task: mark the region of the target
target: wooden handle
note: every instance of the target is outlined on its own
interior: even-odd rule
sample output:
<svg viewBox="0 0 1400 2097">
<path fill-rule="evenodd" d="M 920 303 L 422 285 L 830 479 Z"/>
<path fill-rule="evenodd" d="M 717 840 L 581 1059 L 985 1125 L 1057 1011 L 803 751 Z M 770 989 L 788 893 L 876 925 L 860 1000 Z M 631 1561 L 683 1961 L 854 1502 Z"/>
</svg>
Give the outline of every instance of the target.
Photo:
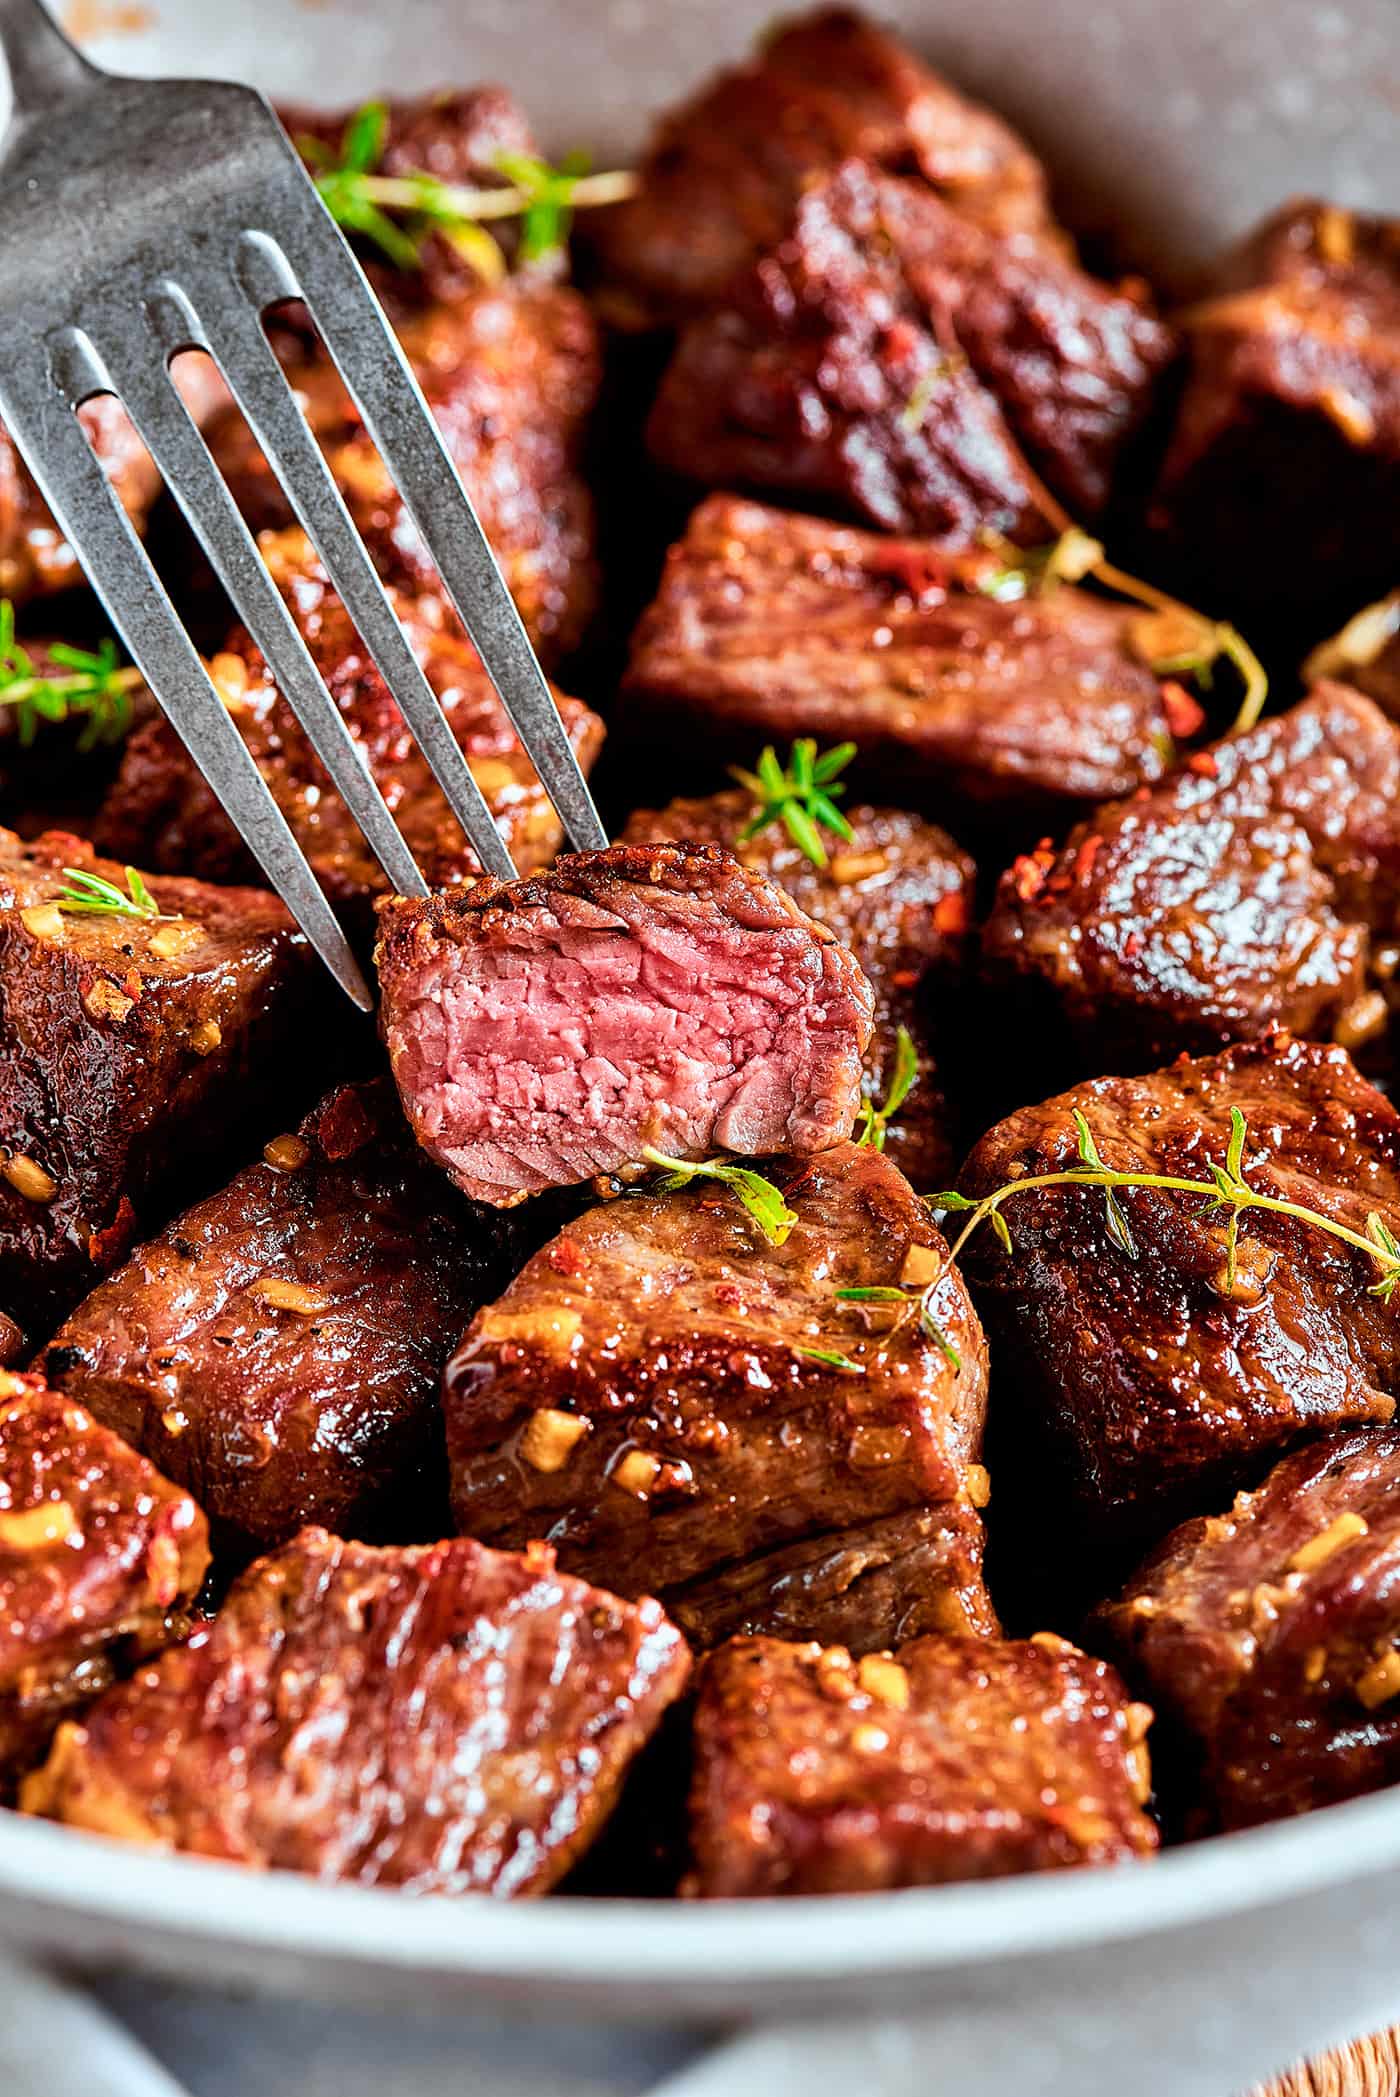
<svg viewBox="0 0 1400 2097">
<path fill-rule="evenodd" d="M 1250 2097 L 1400 2097 L 1400 2027 L 1393 2028 L 1351 2043 L 1292 2070 L 1276 2080 L 1250 2093 Z"/>
</svg>

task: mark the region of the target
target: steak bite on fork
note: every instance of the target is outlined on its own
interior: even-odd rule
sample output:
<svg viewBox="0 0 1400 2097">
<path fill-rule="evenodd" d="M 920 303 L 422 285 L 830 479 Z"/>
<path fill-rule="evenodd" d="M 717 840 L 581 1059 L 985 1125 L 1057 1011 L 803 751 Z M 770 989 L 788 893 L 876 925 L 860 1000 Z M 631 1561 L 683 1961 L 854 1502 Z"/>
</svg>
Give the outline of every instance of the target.
<svg viewBox="0 0 1400 2097">
<path fill-rule="evenodd" d="M 547 1892 L 591 1842 L 611 1809 L 630 1764 L 685 1685 L 690 1663 L 684 1641 L 653 1600 L 626 1602 L 554 1570 L 553 1553 L 539 1543 L 517 1558 L 467 1540 L 390 1549 L 343 1542 L 313 1527 L 243 1573 L 214 1622 L 101 1699 L 81 1723 L 60 1728 L 47 1764 L 26 1780 L 23 1809 L 146 1845 L 415 1893 L 484 1893 L 510 1898 Z"/>
<path fill-rule="evenodd" d="M 544 876 L 382 904 L 377 954 L 383 1031 L 402 1100 L 419 1140 L 469 1196 L 498 1203 L 637 1165 L 648 1149 L 693 1162 L 717 1147 L 746 1155 L 819 1152 L 849 1136 L 859 1103 L 861 1061 L 871 1036 L 873 993 L 854 958 L 777 887 L 718 847 L 629 844 L 563 858 Z"/>
<path fill-rule="evenodd" d="M 975 1552 L 940 1546 L 937 1527 L 963 1528 L 948 1503 L 970 1513 L 987 1498 L 979 1456 L 988 1369 L 980 1326 L 926 1209 L 891 1162 L 872 1148 L 846 1144 L 807 1160 L 769 1159 L 761 1166 L 792 1215 L 787 1234 L 766 1234 L 727 1186 L 639 1192 L 591 1208 L 537 1253 L 501 1298 L 476 1318 L 446 1371 L 444 1399 L 455 1518 L 461 1530 L 512 1546 L 545 1533 L 568 1567 L 629 1593 L 644 1586 L 674 1600 L 697 1637 L 735 1622 L 825 1632 L 829 1623 L 851 1626 L 850 1588 L 870 1566 L 886 1566 L 869 1628 L 958 1618 L 987 1623 Z M 910 1520 L 932 1509 L 936 1522 L 920 1534 Z M 918 1293 L 929 1288 L 927 1318 L 918 1316 Z"/>
</svg>

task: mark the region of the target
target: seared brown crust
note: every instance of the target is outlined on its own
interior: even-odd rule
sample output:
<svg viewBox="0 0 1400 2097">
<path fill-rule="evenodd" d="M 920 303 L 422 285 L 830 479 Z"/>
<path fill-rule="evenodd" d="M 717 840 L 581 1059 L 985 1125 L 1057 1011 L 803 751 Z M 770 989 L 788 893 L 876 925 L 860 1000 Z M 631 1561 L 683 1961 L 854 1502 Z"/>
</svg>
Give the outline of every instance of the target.
<svg viewBox="0 0 1400 2097">
<path fill-rule="evenodd" d="M 903 800 L 966 813 L 967 801 L 1026 810 L 1044 820 L 1163 778 L 1170 762 L 1171 740 L 1160 685 L 1129 644 L 1134 610 L 1067 586 L 1015 602 L 999 602 L 977 587 L 1000 563 L 995 556 L 950 557 L 923 540 L 893 540 L 717 494 L 700 505 L 668 557 L 661 588 L 634 635 L 619 731 L 674 749 L 680 737 L 751 763 L 755 746 L 804 734 L 832 744 L 851 736 L 858 744 L 857 776 Z"/>
<path fill-rule="evenodd" d="M 1115 1671 L 1054 1637 L 1019 1643 L 928 1636 L 855 1666 L 844 1652 L 762 1638 L 736 1640 L 708 1657 L 700 1674 L 691 1816 L 694 1869 L 683 1891 L 702 1897 L 865 1892 L 1118 1861 L 1155 1851 L 1158 1831 L 1145 1813 L 1147 1711 L 1129 1705 Z"/>
<path fill-rule="evenodd" d="M 1196 1752 L 1206 1812 L 1215 1823 L 1235 1827 L 1300 1812 L 1392 1782 L 1400 1771 L 1400 1431 L 1365 1429 L 1328 1436 L 1282 1459 L 1255 1492 L 1240 1494 L 1227 1514 L 1191 1521 L 1173 1533 L 1122 1594 L 1098 1613 L 1097 1626 L 1128 1673 L 1188 1738 Z"/>
<path fill-rule="evenodd" d="M 468 1541 L 378 1550 L 309 1530 L 243 1575 L 215 1622 L 102 1699 L 83 1723 L 61 1729 L 48 1763 L 24 1785 L 24 1809 L 147 1844 L 419 1893 L 488 1892 L 502 1897 L 545 1892 L 586 1847 L 610 1809 L 628 1765 L 685 1683 L 690 1661 L 683 1641 L 653 1601 L 628 1604 L 556 1572 L 546 1546 L 515 1559 Z"/>
<path fill-rule="evenodd" d="M 597 595 L 592 501 L 581 472 L 581 456 L 602 373 L 596 324 L 580 294 L 557 284 L 511 280 L 501 287 L 467 289 L 447 304 L 430 304 L 401 318 L 398 331 L 537 649 L 549 666 L 579 645 Z M 358 526 L 386 578 L 408 591 L 442 600 L 436 571 L 355 409 L 320 343 L 293 333 L 281 342 L 282 359 Z M 230 411 L 210 431 L 210 445 L 254 528 L 282 529 L 291 522 L 286 500 L 241 415 Z M 444 603 L 442 623 L 458 630 Z"/>
<path fill-rule="evenodd" d="M 881 174 L 870 162 L 851 161 L 806 187 L 780 242 L 683 333 L 648 423 L 648 443 L 663 464 L 702 483 L 782 490 L 879 526 L 966 546 L 981 530 L 1046 535 L 1041 498 L 1017 447 L 1078 515 L 1093 518 L 1109 499 L 1119 454 L 1149 413 L 1157 379 L 1174 355 L 1172 336 L 1149 312 L 1031 242 L 994 240 L 916 184 Z"/>
<path fill-rule="evenodd" d="M 1095 1069 L 1149 1066 L 1182 1049 L 1200 1050 L 1264 1034 L 1276 1025 L 1325 1038 L 1335 1029 L 1351 1045 L 1372 958 L 1372 933 L 1394 936 L 1400 873 L 1400 736 L 1370 701 L 1341 685 L 1326 684 L 1289 711 L 1205 751 L 1148 796 L 1107 804 L 1071 832 L 1062 847 L 1022 857 L 1002 876 L 983 940 L 983 955 L 997 974 L 1043 985 L 1052 994 Z M 1373 999 L 1384 1031 L 1385 1000 Z"/>
<path fill-rule="evenodd" d="M 1213 298 L 1185 316 L 1191 371 L 1151 512 L 1173 558 L 1216 604 L 1314 641 L 1394 584 L 1400 556 L 1400 220 L 1356 214 L 1315 200 L 1297 200 L 1283 207 L 1220 264 Z"/>
<path fill-rule="evenodd" d="M 1024 1420 L 1053 1437 L 1074 1495 L 1105 1530 L 1159 1535 L 1168 1521 L 1210 1505 L 1302 1437 L 1354 1423 L 1390 1421 L 1400 1383 L 1400 1319 L 1370 1291 L 1375 1265 L 1311 1225 L 1254 1211 L 1242 1220 L 1236 1294 L 1229 1296 L 1224 1217 L 1194 1195 L 1135 1188 L 1118 1195 L 1136 1250 L 1132 1257 L 1114 1243 L 1098 1191 L 1064 1186 L 1026 1192 L 1005 1204 L 1014 1253 L 1001 1252 L 990 1229 L 979 1232 L 963 1258 L 996 1349 L 1004 1391 L 1018 1394 Z M 1257 1191 L 1290 1199 L 1363 1232 L 1372 1210 L 1400 1234 L 1400 1117 L 1339 1049 L 1279 1037 L 1139 1078 L 1104 1078 L 1012 1115 L 980 1140 L 959 1180 L 976 1197 L 1017 1178 L 1078 1165 L 1074 1108 L 1082 1111 L 1107 1167 L 1205 1179 L 1226 1157 L 1232 1106 L 1246 1115 L 1245 1175 Z"/>
<path fill-rule="evenodd" d="M 874 1149 L 843 1145 L 808 1162 L 771 1159 L 760 1164 L 799 1219 L 782 1247 L 768 1244 L 727 1187 L 627 1196 L 589 1210 L 536 1255 L 496 1304 L 479 1314 L 447 1369 L 444 1392 L 454 1509 L 460 1529 L 508 1544 L 548 1533 L 568 1566 L 626 1592 L 670 1590 L 728 1573 L 756 1557 L 815 1541 L 848 1550 L 859 1527 L 966 1495 L 965 1469 L 978 1455 L 987 1381 L 982 1332 L 956 1272 L 941 1281 L 932 1310 L 961 1366 L 890 1306 L 837 1301 L 837 1288 L 894 1286 L 912 1269 L 932 1278 L 944 1244 L 897 1168 Z"/>
<path fill-rule="evenodd" d="M 35 1340 L 185 1194 L 270 1114 L 303 1103 L 312 1057 L 325 1054 L 316 1025 L 335 991 L 278 899 L 260 889 L 217 888 L 192 880 L 150 877 L 150 891 L 167 922 L 53 911 L 70 867 L 92 871 L 126 891 L 126 867 L 96 858 L 86 841 L 55 831 L 28 845 L 0 832 L 0 1124 L 0 1306 Z"/>
<path fill-rule="evenodd" d="M 726 71 L 661 120 L 642 164 L 639 195 L 591 220 L 585 232 L 603 252 L 612 309 L 638 319 L 678 319 L 713 305 L 738 270 L 781 238 L 791 212 L 811 178 L 854 155 L 927 183 L 970 220 L 995 232 L 1053 236 L 1043 170 L 1021 140 L 995 115 L 958 94 L 893 37 L 855 12 L 831 8 L 796 17 L 766 36 L 753 59 Z"/>
<path fill-rule="evenodd" d="M 428 883 L 439 888 L 477 877 L 478 864 L 400 713 L 300 531 L 264 538 L 263 551 L 311 650 Z M 239 632 L 215 663 L 234 721 L 329 896 L 367 930 L 372 897 L 384 892 L 386 880 L 247 635 Z M 396 608 L 519 868 L 527 871 L 551 858 L 561 837 L 560 825 L 475 653 L 447 624 L 439 601 L 396 594 Z M 249 864 L 242 844 L 173 731 L 162 718 L 135 733 L 124 754 L 121 771 L 101 813 L 99 831 L 107 849 L 157 866 L 191 868 L 217 881 L 239 876 Z M 585 771 L 601 746 L 603 725 L 583 703 L 557 694 L 563 718 Z"/>
<path fill-rule="evenodd" d="M 542 1227 L 476 1210 L 457 1196 L 413 1143 L 387 1078 L 334 1091 L 303 1121 L 298 1137 L 283 1136 L 227 1187 L 178 1217 L 80 1305 L 44 1353 L 47 1376 L 197 1495 L 223 1542 L 243 1551 L 281 1543 L 308 1521 L 356 1535 L 437 1531 L 446 1501 L 436 1392 L 443 1363 L 463 1324 L 515 1271 Z"/>
<path fill-rule="evenodd" d="M 996 1636 L 999 1623 L 983 1579 L 984 1528 L 978 1512 L 967 1502 L 947 1502 L 894 1515 L 841 1533 L 815 1536 L 733 1564 L 667 1594 L 667 1609 L 697 1650 L 711 1649 L 727 1638 L 758 1633 L 799 1641 L 816 1639 L 841 1645 L 856 1654 L 887 1649 L 928 1632 Z"/>
<path fill-rule="evenodd" d="M 151 1655 L 181 1630 L 180 1613 L 200 1587 L 209 1559 L 206 1521 L 193 1501 L 80 1407 L 46 1389 L 40 1377 L 0 1372 L 0 1796 L 44 1753 L 60 1720 L 108 1685 L 118 1667 Z"/>
<path fill-rule="evenodd" d="M 866 1096 L 880 1102 L 887 1096 L 901 1026 L 908 1030 L 919 1054 L 919 1078 L 905 1105 L 888 1127 L 886 1147 L 907 1177 L 918 1188 L 945 1185 L 956 1161 L 949 1106 L 940 1083 L 935 1057 L 939 1001 L 955 999 L 964 978 L 976 871 L 971 860 L 946 833 L 906 810 L 855 805 L 842 809 L 854 834 L 848 841 L 829 837 L 828 865 L 819 868 L 795 845 L 780 822 L 741 845 L 740 836 L 755 814 L 753 799 L 741 790 L 635 811 L 621 835 L 625 843 L 653 840 L 710 841 L 737 852 L 743 863 L 778 883 L 805 913 L 826 925 L 857 958 L 875 993 L 875 1030 L 862 1078 Z"/>
</svg>

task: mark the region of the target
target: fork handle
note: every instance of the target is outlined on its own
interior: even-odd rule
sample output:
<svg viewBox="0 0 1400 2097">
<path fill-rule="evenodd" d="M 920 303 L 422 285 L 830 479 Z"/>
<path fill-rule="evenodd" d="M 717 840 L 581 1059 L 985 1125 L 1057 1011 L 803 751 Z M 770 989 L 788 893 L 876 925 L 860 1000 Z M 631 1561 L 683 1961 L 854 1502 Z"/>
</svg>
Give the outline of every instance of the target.
<svg viewBox="0 0 1400 2097">
<path fill-rule="evenodd" d="M 41 0 L 0 0 L 0 70 L 10 90 L 7 129 L 32 117 L 43 115 L 92 87 L 101 76 L 54 23 Z"/>
</svg>

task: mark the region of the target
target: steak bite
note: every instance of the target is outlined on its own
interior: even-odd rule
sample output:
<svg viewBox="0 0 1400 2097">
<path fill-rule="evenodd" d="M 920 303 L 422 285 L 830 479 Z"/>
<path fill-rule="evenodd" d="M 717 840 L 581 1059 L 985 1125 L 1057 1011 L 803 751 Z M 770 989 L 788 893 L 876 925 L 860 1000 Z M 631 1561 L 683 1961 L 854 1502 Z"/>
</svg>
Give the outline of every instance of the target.
<svg viewBox="0 0 1400 2097">
<path fill-rule="evenodd" d="M 716 847 L 634 844 L 563 857 L 546 876 L 383 904 L 377 953 L 384 1034 L 401 1097 L 420 1142 L 471 1197 L 499 1203 L 633 1166 L 649 1146 L 689 1161 L 718 1146 L 749 1156 L 783 1149 L 807 1156 L 850 1135 L 859 1101 L 860 1065 L 871 1035 L 872 991 L 851 955 L 772 883 Z"/>
<path fill-rule="evenodd" d="M 659 391 L 647 434 L 661 463 L 702 483 L 782 490 L 882 527 L 967 545 L 980 530 L 1028 534 L 1042 510 L 1041 498 L 1020 451 L 1079 515 L 1096 517 L 1108 503 L 1118 458 L 1151 409 L 1156 380 L 1174 354 L 1171 334 L 1143 308 L 1028 240 L 997 241 L 915 184 L 883 174 L 868 161 L 850 161 L 806 188 L 780 241 L 684 331 Z"/>
<path fill-rule="evenodd" d="M 1146 1067 L 1182 1049 L 1197 1050 L 1266 1034 L 1278 1025 L 1355 1047 L 1386 1029 L 1387 1005 L 1375 975 L 1394 971 L 1384 949 L 1373 953 L 1373 933 L 1394 947 L 1400 891 L 1400 735 L 1371 702 L 1343 685 L 1325 684 L 1291 710 L 1202 752 L 1149 794 L 1106 804 L 1070 832 L 1063 846 L 1022 857 L 1002 876 L 983 940 L 983 955 L 996 976 L 1048 995 L 1094 1067 Z"/>
<path fill-rule="evenodd" d="M 480 867 L 388 689 L 365 653 L 357 633 L 300 531 L 265 536 L 262 550 L 321 672 L 429 885 L 440 888 L 477 878 Z M 386 879 L 249 636 L 240 629 L 212 663 L 213 675 L 261 773 L 332 902 L 347 912 L 356 929 L 368 929 L 373 896 L 386 892 Z M 400 619 L 519 868 L 527 872 L 551 859 L 563 835 L 557 817 L 474 649 L 457 635 L 438 599 L 393 594 Z M 240 878 L 250 864 L 245 848 L 173 729 L 160 717 L 133 735 L 98 823 L 105 848 L 162 867 L 192 868 L 212 880 Z M 587 771 L 602 744 L 602 723 L 582 702 L 555 694 L 577 755 Z"/>
<path fill-rule="evenodd" d="M 581 295 L 561 285 L 513 280 L 406 313 L 397 324 L 402 342 L 536 647 L 549 665 L 578 645 L 596 598 L 593 508 L 580 461 L 602 375 L 596 326 Z M 281 358 L 353 517 L 386 578 L 406 591 L 442 600 L 442 584 L 362 421 L 319 339 L 292 330 L 278 341 Z M 253 527 L 279 530 L 292 522 L 285 496 L 241 415 L 232 409 L 212 427 L 209 442 Z M 441 617 L 456 632 L 456 618 L 442 602 Z"/>
<path fill-rule="evenodd" d="M 827 926 L 856 957 L 874 990 L 874 1033 L 862 1083 L 866 1098 L 878 1103 L 887 1097 L 897 1061 L 899 1029 L 908 1031 L 919 1057 L 918 1077 L 907 1101 L 887 1127 L 886 1147 L 915 1186 L 944 1185 L 956 1160 L 947 1104 L 935 1062 L 939 997 L 955 995 L 965 980 L 967 938 L 973 914 L 974 864 L 946 833 L 905 810 L 856 805 L 842 809 L 853 836 L 831 840 L 825 866 L 817 866 L 778 823 L 741 842 L 756 812 L 754 800 L 745 791 L 730 791 L 634 812 L 622 834 L 624 842 L 712 842 L 734 851 L 743 863 L 776 882 L 804 912 Z"/>
<path fill-rule="evenodd" d="M 723 72 L 686 103 L 663 116 L 642 161 L 638 195 L 591 220 L 588 231 L 603 255 L 611 312 L 633 321 L 681 319 L 714 306 L 735 274 L 782 238 L 793 209 L 811 181 L 853 154 L 926 184 L 969 220 L 993 232 L 1059 239 L 1049 218 L 1044 171 L 1024 143 L 996 115 L 960 95 L 896 39 L 854 11 L 824 7 L 781 24 L 750 60 Z"/>
<path fill-rule="evenodd" d="M 299 1135 L 281 1134 L 229 1186 L 183 1213 L 87 1298 L 60 1329 L 44 1355 L 47 1376 L 198 1496 L 222 1541 L 242 1551 L 279 1544 L 310 1520 L 346 1533 L 436 1533 L 446 1504 L 437 1387 L 443 1364 L 465 1321 L 515 1273 L 531 1242 L 525 1224 L 474 1209 L 451 1190 L 412 1141 L 387 1078 L 334 1091 L 303 1121 Z"/>
<path fill-rule="evenodd" d="M 1156 1850 L 1157 1830 L 1142 1808 L 1148 1795 L 1147 1707 L 1130 1704 L 1114 1670 L 1049 1633 L 1021 1643 L 933 1635 L 855 1662 L 845 1649 L 766 1638 L 738 1638 L 709 1656 L 700 1675 L 691 1817 L 694 1869 L 682 1891 L 704 1898 L 869 1892 L 1127 1860 Z"/>
<path fill-rule="evenodd" d="M 479 1314 L 446 1370 L 444 1397 L 454 1510 L 459 1529 L 511 1546 L 546 1533 L 571 1569 L 625 1591 L 680 1595 L 695 1631 L 737 1609 L 752 1623 L 851 1620 L 846 1596 L 865 1548 L 911 1584 L 872 1612 L 872 1622 L 940 1606 L 929 1584 L 968 1589 L 967 1559 L 920 1548 L 917 1533 L 892 1534 L 889 1520 L 986 1496 L 978 1462 L 986 1389 L 986 1353 L 980 1329 L 958 1274 L 938 1275 L 947 1249 L 897 1167 L 873 1148 L 845 1145 L 806 1161 L 770 1159 L 762 1167 L 797 1218 L 783 1244 L 769 1243 L 727 1186 L 640 1193 L 591 1208 L 536 1255 L 496 1304 Z M 937 1280 L 930 1311 L 943 1340 L 923 1331 L 911 1307 L 840 1299 L 838 1289 L 922 1287 Z"/>
<path fill-rule="evenodd" d="M 216 888 L 199 881 L 151 876 L 148 891 L 154 914 L 141 914 L 124 865 L 95 857 L 90 844 L 63 832 L 49 832 L 29 844 L 0 831 L 0 1178 L 0 1308 L 35 1341 L 185 1195 L 229 1160 L 231 1148 L 286 1106 L 300 1104 L 319 1021 L 334 993 L 308 944 L 276 897 L 260 889 Z M 76 881 L 104 880 L 132 909 L 77 910 L 67 901 Z"/>
<path fill-rule="evenodd" d="M 1362 216 L 1316 200 L 1286 204 L 1220 265 L 1214 297 L 1183 317 L 1190 353 L 1189 376 L 1153 503 L 1152 518 L 1188 581 L 1243 624 L 1256 617 L 1307 641 L 1317 639 L 1395 583 L 1400 554 L 1400 220 Z"/>
<path fill-rule="evenodd" d="M 1235 1828 L 1311 1809 L 1394 1781 L 1400 1771 L 1400 1438 L 1394 1429 L 1364 1429 L 1327 1436 L 1283 1458 L 1256 1491 L 1240 1494 L 1227 1514 L 1188 1522 L 1170 1536 L 1119 1598 L 1099 1611 L 1098 1626 L 1126 1668 L 1191 1745 L 1209 1822 Z"/>
<path fill-rule="evenodd" d="M 384 1550 L 341 1541 L 313 1527 L 241 1576 L 216 1620 L 103 1698 L 82 1722 L 61 1728 L 47 1764 L 24 1784 L 23 1809 L 152 1846 L 417 1893 L 545 1893 L 592 1840 L 611 1808 L 629 1764 L 685 1684 L 690 1662 L 684 1642 L 653 1600 L 628 1603 L 553 1570 L 553 1554 L 540 1543 L 518 1558 L 465 1541 Z"/>
<path fill-rule="evenodd" d="M 1302 1438 L 1356 1423 L 1390 1421 L 1400 1380 L 1400 1311 L 1372 1293 L 1376 1264 L 1313 1223 L 1255 1210 L 1243 1214 L 1232 1289 L 1224 1209 L 1209 1206 L 1214 1167 L 1227 1164 L 1233 1108 L 1246 1118 L 1241 1167 L 1249 1187 L 1365 1234 L 1370 1213 L 1400 1235 L 1400 1114 L 1360 1076 L 1343 1050 L 1279 1036 L 1139 1078 L 1103 1078 L 1011 1115 L 980 1140 L 959 1178 L 964 1193 L 979 1198 L 1021 1178 L 1081 1168 L 1074 1113 L 1081 1114 L 1108 1170 L 1185 1177 L 1202 1184 L 1202 1195 L 1136 1187 L 1117 1192 L 1122 1230 L 1097 1189 L 1063 1185 L 1030 1189 L 1005 1201 L 1011 1255 L 984 1229 L 962 1256 L 997 1352 L 1006 1391 L 1019 1393 L 1023 1428 L 1050 1444 L 1080 1505 L 1095 1518 L 1098 1537 L 1159 1535 L 1168 1522 L 1210 1505 Z"/>
<path fill-rule="evenodd" d="M 8 1796 L 20 1773 L 43 1758 L 59 1721 L 108 1686 L 120 1668 L 156 1652 L 183 1629 L 182 1613 L 200 1587 L 209 1559 L 205 1519 L 193 1501 L 79 1406 L 45 1388 L 40 1377 L 0 1371 L 0 1796 Z"/>
<path fill-rule="evenodd" d="M 949 557 L 925 540 L 895 540 L 789 514 L 727 495 L 702 502 L 668 557 L 661 588 L 634 636 L 619 732 L 671 749 L 681 737 L 748 762 L 755 747 L 805 734 L 829 744 L 850 736 L 859 744 L 855 775 L 873 788 L 967 818 L 969 804 L 1031 813 L 1046 821 L 1165 776 L 1173 743 L 1161 686 L 1131 643 L 1136 610 L 1063 584 L 1051 592 L 1001 602 L 984 588 L 1002 562 L 986 553 Z"/>
</svg>

